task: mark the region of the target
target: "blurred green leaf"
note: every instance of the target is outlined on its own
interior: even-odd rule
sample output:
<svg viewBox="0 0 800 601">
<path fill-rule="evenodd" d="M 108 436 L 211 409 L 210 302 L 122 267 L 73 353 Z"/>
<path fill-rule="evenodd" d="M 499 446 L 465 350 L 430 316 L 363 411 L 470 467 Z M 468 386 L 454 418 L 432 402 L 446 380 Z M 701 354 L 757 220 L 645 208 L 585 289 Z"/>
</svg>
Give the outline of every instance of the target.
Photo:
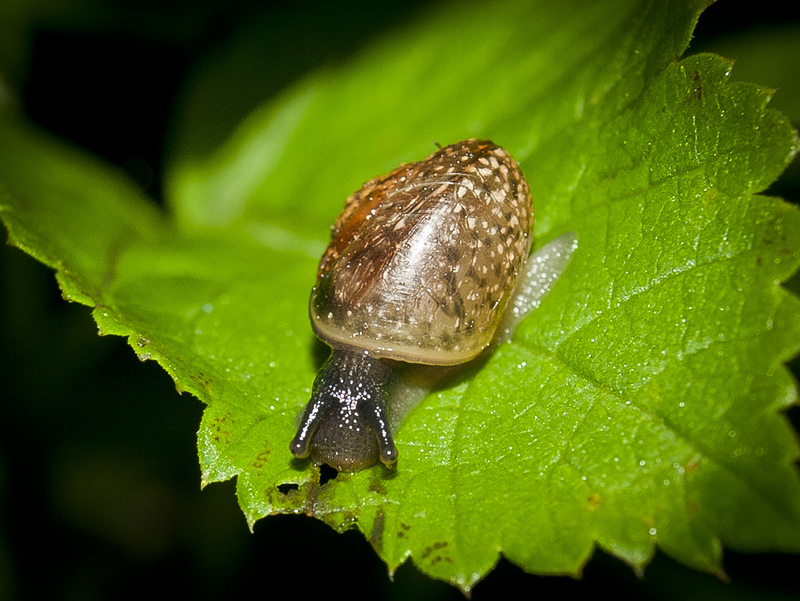
<svg viewBox="0 0 800 601">
<path fill-rule="evenodd" d="M 757 196 L 780 174 L 799 146 L 786 118 L 766 106 L 771 93 L 755 85 L 728 82 L 731 62 L 708 54 L 680 60 L 704 1 L 621 0 L 603 3 L 452 3 L 420 15 L 417 21 L 378 40 L 345 65 L 315 72 L 251 115 L 215 154 L 200 158 L 178 143 L 167 184 L 171 216 L 160 214 L 117 174 L 4 114 L 1 118 L 0 210 L 13 242 L 56 269 L 65 297 L 91 305 L 102 332 L 128 336 L 137 354 L 158 360 L 179 384 L 207 403 L 198 441 L 204 483 L 237 477 L 238 499 L 250 523 L 269 514 L 305 511 L 341 529 L 358 526 L 393 571 L 410 556 L 423 572 L 470 590 L 502 554 L 531 573 L 578 574 L 596 544 L 639 569 L 651 559 L 655 546 L 697 570 L 719 571 L 722 544 L 743 550 L 800 550 L 800 484 L 792 462 L 799 455 L 795 435 L 780 411 L 797 398 L 794 385 L 782 364 L 799 350 L 800 303 L 778 285 L 800 265 L 800 214 L 778 199 Z M 318 257 L 345 197 L 368 178 L 431 153 L 434 140 L 447 144 L 470 136 L 492 138 L 519 159 L 533 189 L 537 245 L 565 231 L 577 231 L 580 245 L 567 271 L 541 306 L 478 372 L 452 383 L 414 410 L 398 432 L 399 468 L 391 474 L 380 466 L 319 485 L 319 472 L 291 457 L 287 447 L 325 349 L 311 335 L 306 305 Z"/>
</svg>

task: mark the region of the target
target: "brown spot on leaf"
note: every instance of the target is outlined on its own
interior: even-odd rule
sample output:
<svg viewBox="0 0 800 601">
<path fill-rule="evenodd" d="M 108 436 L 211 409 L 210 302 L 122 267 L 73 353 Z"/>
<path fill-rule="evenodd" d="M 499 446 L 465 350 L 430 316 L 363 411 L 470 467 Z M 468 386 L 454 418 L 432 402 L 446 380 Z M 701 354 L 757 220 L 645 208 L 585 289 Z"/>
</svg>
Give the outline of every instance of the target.
<svg viewBox="0 0 800 601">
<path fill-rule="evenodd" d="M 397 537 L 400 538 L 405 538 L 406 534 L 405 533 L 411 530 L 411 526 L 408 525 L 402 522 L 400 522 L 400 526 L 401 530 L 397 532 Z"/>
<path fill-rule="evenodd" d="M 370 537 L 370 542 L 373 548 L 378 552 L 382 548 L 384 528 L 384 515 L 382 511 L 379 511 L 374 520 Z"/>
<path fill-rule="evenodd" d="M 212 418 L 211 424 L 212 438 L 215 442 L 221 442 L 221 439 L 224 439 L 224 443 L 227 444 L 229 436 L 229 431 L 227 427 L 228 426 L 227 422 L 231 415 L 228 411 L 225 416 L 219 416 Z"/>
<path fill-rule="evenodd" d="M 447 547 L 448 543 L 444 541 L 440 541 L 433 544 L 432 546 L 426 547 L 422 554 L 421 559 L 426 559 L 434 553 L 434 552 Z M 441 560 L 441 555 L 438 554 L 434 556 L 433 562 L 435 563 Z"/>
<path fill-rule="evenodd" d="M 381 494 L 386 495 L 387 491 L 385 487 L 382 483 L 376 480 L 374 480 L 370 483 L 369 487 L 369 491 L 377 494 Z"/>
<path fill-rule="evenodd" d="M 256 458 L 252 464 L 254 468 L 259 469 L 263 467 L 266 463 L 268 459 L 269 455 L 269 451 L 265 450 L 258 454 Z"/>
<path fill-rule="evenodd" d="M 210 380 L 206 375 L 201 372 L 196 373 L 191 376 L 191 380 L 199 387 L 209 392 L 212 388 Z"/>
</svg>

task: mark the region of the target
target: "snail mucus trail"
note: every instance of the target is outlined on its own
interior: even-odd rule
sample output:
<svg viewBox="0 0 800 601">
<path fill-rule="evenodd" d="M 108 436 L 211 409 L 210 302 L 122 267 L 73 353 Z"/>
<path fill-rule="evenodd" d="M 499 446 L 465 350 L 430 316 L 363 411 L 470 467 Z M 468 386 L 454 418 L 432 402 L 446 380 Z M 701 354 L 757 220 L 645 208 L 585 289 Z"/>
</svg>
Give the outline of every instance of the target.
<svg viewBox="0 0 800 601">
<path fill-rule="evenodd" d="M 404 416 L 441 380 L 463 365 L 509 339 L 519 321 L 536 306 L 564 268 L 577 244 L 574 234 L 563 234 L 529 257 L 534 220 L 529 189 L 518 165 L 505 150 L 490 141 L 470 139 L 440 149 L 423 161 L 401 165 L 387 175 L 370 180 L 348 198 L 343 211 L 332 228 L 332 239 L 322 258 L 310 301 L 310 315 L 315 335 L 331 346 L 333 353 L 320 369 L 291 447 L 292 454 L 345 471 L 358 471 L 380 462 L 393 468 L 399 455 L 392 436 Z"/>
</svg>

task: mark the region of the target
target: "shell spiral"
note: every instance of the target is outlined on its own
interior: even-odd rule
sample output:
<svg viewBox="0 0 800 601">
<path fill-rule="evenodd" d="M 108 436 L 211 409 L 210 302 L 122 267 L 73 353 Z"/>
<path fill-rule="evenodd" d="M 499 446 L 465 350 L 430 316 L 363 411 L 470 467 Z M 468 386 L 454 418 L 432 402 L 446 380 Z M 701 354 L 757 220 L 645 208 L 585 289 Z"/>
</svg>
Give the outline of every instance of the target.
<svg viewBox="0 0 800 601">
<path fill-rule="evenodd" d="M 320 263 L 317 281 L 310 299 L 311 320 L 316 334 L 334 347 L 343 345 L 363 349 L 373 356 L 414 363 L 456 365 L 472 359 L 491 343 L 530 250 L 533 216 L 528 186 L 517 164 L 505 150 L 491 142 L 471 139 L 444 147 L 423 161 L 402 165 L 385 176 L 370 180 L 347 199 L 344 211 L 333 226 L 332 239 Z"/>
</svg>

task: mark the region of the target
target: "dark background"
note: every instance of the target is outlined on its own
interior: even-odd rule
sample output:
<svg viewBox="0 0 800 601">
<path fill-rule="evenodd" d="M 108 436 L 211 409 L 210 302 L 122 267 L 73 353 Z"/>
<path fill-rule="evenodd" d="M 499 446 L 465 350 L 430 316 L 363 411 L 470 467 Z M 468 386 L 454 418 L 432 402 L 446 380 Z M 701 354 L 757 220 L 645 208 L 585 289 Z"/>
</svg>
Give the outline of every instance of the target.
<svg viewBox="0 0 800 601">
<path fill-rule="evenodd" d="M 234 482 L 214 484 L 201 492 L 195 437 L 204 405 L 189 395 L 178 396 L 170 377 L 154 362 L 139 363 L 122 337 L 99 338 L 88 308 L 63 302 L 51 271 L 16 249 L 0 245 L 0 336 L 2 433 L 0 437 L 0 599 L 121 599 L 146 597 L 232 598 L 346 593 L 395 598 L 463 598 L 454 587 L 422 577 L 410 563 L 400 568 L 392 584 L 382 563 L 359 532 L 339 534 L 318 521 L 300 516 L 276 516 L 259 521 L 251 535 L 236 501 Z M 353 4 L 301 2 L 290 5 L 240 0 L 225 3 L 85 0 L 44 10 L 19 31 L 23 43 L 0 45 L 1 65 L 23 111 L 39 125 L 127 170 L 149 195 L 161 202 L 162 163 L 188 114 L 174 111 L 190 97 L 192 115 L 203 117 L 205 129 L 180 134 L 194 152 L 204 152 L 250 109 L 315 67 L 343 60 L 375 37 L 415 16 L 428 2 Z M 659 553 L 641 579 L 619 561 L 597 551 L 580 579 L 530 576 L 504 560 L 473 591 L 474 600 L 503 595 L 545 596 L 571 594 L 592 598 L 608 593 L 618 599 L 798 599 L 800 559 L 786 555 L 744 555 L 725 551 L 725 568 L 731 583 L 686 569 Z M 742 3 L 722 0 L 702 15 L 692 48 L 703 47 L 722 36 L 799 21 L 800 11 L 774 1 Z M 199 98 L 190 82 L 197 64 L 220 55 L 216 48 L 236 34 L 252 52 L 252 62 L 234 78 L 237 84 Z M 789 200 L 798 200 L 797 178 L 788 177 L 774 187 Z M 271 34 L 260 38 L 253 34 L 266 24 Z M 789 413 L 797 425 L 797 409 Z"/>
</svg>

